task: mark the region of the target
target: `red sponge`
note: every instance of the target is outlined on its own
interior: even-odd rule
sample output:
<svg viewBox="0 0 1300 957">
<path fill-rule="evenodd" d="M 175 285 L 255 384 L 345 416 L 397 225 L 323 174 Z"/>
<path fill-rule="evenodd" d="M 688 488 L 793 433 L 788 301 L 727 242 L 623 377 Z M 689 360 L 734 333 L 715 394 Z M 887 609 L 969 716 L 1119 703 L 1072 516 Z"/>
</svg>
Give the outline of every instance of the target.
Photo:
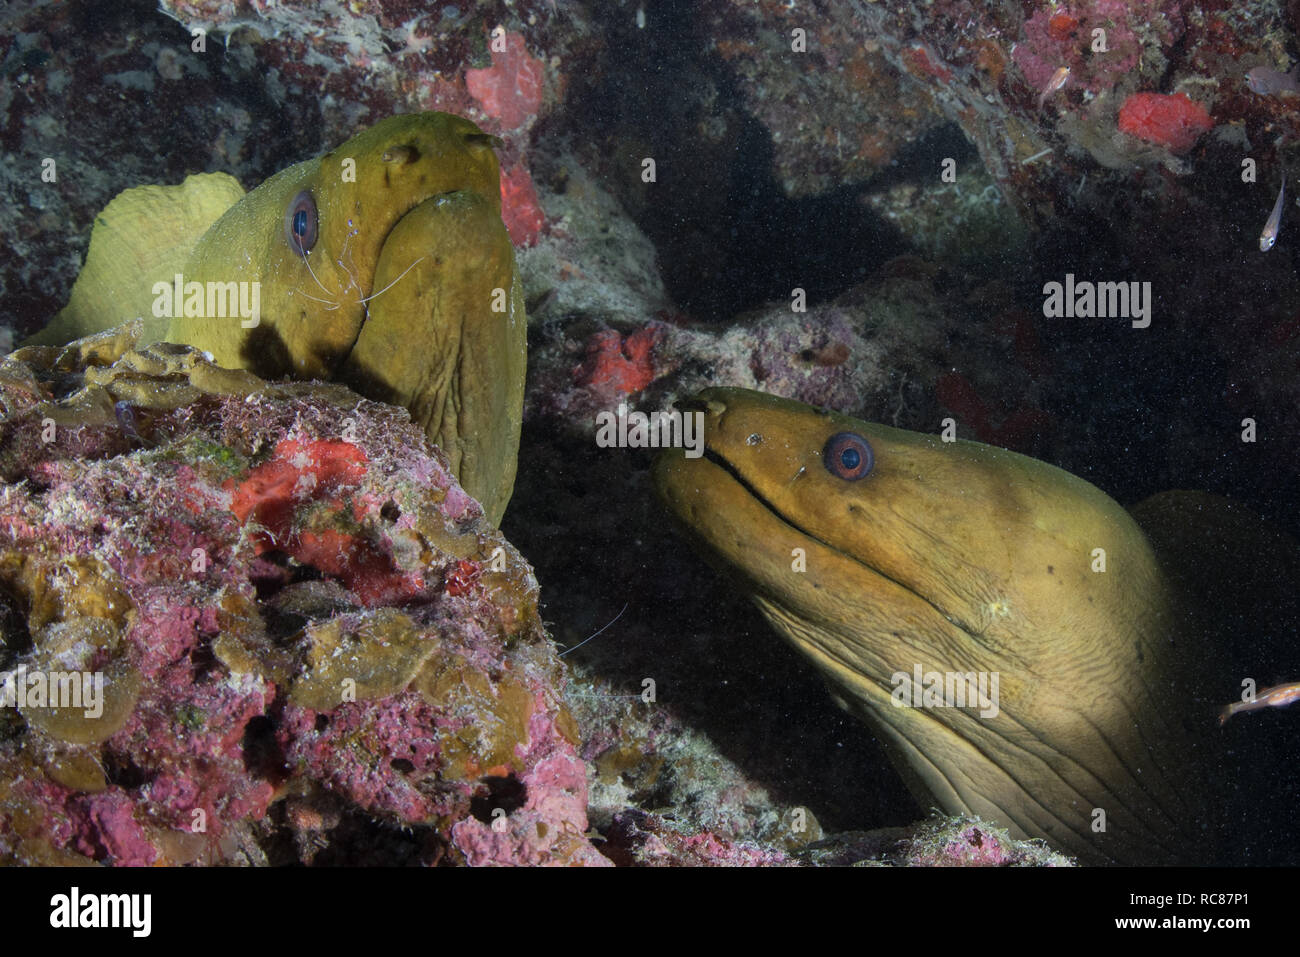
<svg viewBox="0 0 1300 957">
<path fill-rule="evenodd" d="M 1119 111 L 1118 126 L 1121 131 L 1148 141 L 1165 146 L 1175 153 L 1187 152 L 1201 135 L 1215 125 L 1211 116 L 1199 105 L 1182 93 L 1170 95 L 1150 93 L 1135 93 L 1127 98 Z"/>
</svg>

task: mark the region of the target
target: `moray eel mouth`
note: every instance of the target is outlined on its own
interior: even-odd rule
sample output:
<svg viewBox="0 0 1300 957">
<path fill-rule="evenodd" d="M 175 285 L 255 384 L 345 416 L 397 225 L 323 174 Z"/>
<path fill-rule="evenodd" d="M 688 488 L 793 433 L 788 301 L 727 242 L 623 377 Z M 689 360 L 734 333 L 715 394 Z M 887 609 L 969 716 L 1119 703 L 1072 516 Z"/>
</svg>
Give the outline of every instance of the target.
<svg viewBox="0 0 1300 957">
<path fill-rule="evenodd" d="M 772 625 L 821 672 L 836 700 L 872 727 L 925 807 L 937 803 L 950 813 L 971 813 L 1006 826 L 1017 836 L 1040 837 L 1088 861 L 1170 862 L 1197 858 L 1193 824 L 1201 819 L 1195 777 L 1185 763 L 1196 748 L 1170 701 L 1183 679 L 1170 637 L 1176 628 L 1160 571 L 1143 533 L 1123 509 L 1085 481 L 1039 461 L 988 446 L 891 429 L 744 389 L 709 389 L 678 407 L 704 415 L 705 452 L 697 459 L 671 449 L 657 459 L 653 477 L 660 495 L 690 538 L 748 594 Z"/>
<path fill-rule="evenodd" d="M 402 217 L 395 225 L 378 258 L 368 315 L 336 376 L 369 397 L 404 406 L 447 455 L 463 487 L 479 498 L 493 522 L 498 522 L 516 475 L 516 454 L 522 418 L 526 325 L 522 292 L 497 202 L 468 189 L 431 196 Z"/>
<path fill-rule="evenodd" d="M 457 189 L 433 195 L 412 204 L 398 215 L 391 227 L 381 238 L 379 255 L 376 259 L 376 273 L 381 261 L 397 273 L 384 285 L 378 284 L 378 274 L 366 290 L 350 281 L 337 291 L 314 288 L 314 280 L 301 284 L 296 291 L 300 295 L 324 296 L 327 291 L 334 297 L 323 301 L 330 307 L 341 307 L 346 304 L 363 306 L 357 331 L 357 338 L 383 296 L 401 299 L 403 279 L 428 255 L 436 255 L 439 230 L 437 210 L 450 204 L 463 208 L 470 208 L 476 199 L 486 199 L 472 190 Z M 336 360 L 347 354 L 356 343 L 356 337 L 340 351 Z"/>
</svg>

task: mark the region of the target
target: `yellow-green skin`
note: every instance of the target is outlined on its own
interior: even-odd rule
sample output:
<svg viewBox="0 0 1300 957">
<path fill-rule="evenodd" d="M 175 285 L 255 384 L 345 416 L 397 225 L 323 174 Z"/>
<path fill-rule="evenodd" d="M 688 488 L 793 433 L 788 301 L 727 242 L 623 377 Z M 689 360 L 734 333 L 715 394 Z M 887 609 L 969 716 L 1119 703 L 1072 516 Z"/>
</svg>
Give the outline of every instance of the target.
<svg viewBox="0 0 1300 957">
<path fill-rule="evenodd" d="M 462 486 L 482 504 L 489 520 L 497 524 L 513 490 L 521 422 L 526 352 L 526 320 L 512 246 L 501 218 L 499 172 L 493 138 L 465 119 L 440 112 L 387 118 L 326 155 L 279 172 L 247 195 L 225 174 L 192 175 L 179 187 L 142 187 L 122 193 L 98 217 L 84 268 L 67 307 L 27 344 L 63 343 L 141 315 L 147 321 L 145 342 L 162 339 L 205 349 L 223 366 L 251 370 L 264 378 L 341 379 L 369 397 L 405 406 L 447 455 Z M 239 316 L 154 317 L 155 283 L 170 283 L 179 271 L 187 282 L 260 282 L 260 316 L 257 326 L 247 329 Z M 304 190 L 310 191 L 318 212 L 318 239 L 305 258 L 291 246 L 285 225 L 288 206 Z"/>
<path fill-rule="evenodd" d="M 747 390 L 709 389 L 687 405 L 705 413 L 706 455 L 692 460 L 678 449 L 662 453 L 653 469 L 656 486 L 667 505 L 710 557 L 736 578 L 777 630 L 820 669 L 839 703 L 872 726 L 923 804 L 1004 824 L 1020 837 L 1040 837 L 1087 862 L 1166 863 L 1202 860 L 1214 847 L 1208 830 L 1206 771 L 1213 767 L 1211 724 L 1188 693 L 1206 662 L 1179 640 L 1183 622 L 1143 531 L 1122 508 L 1092 485 L 1051 465 L 994 447 L 897 430 Z M 998 714 L 981 718 L 978 708 L 898 707 L 891 698 L 896 672 L 911 677 L 917 664 L 926 672 L 998 672 Z M 823 467 L 822 450 L 832 434 L 858 432 L 874 449 L 874 470 L 858 482 L 842 480 Z M 1096 548 L 1105 550 L 1105 571 L 1098 571 Z"/>
</svg>

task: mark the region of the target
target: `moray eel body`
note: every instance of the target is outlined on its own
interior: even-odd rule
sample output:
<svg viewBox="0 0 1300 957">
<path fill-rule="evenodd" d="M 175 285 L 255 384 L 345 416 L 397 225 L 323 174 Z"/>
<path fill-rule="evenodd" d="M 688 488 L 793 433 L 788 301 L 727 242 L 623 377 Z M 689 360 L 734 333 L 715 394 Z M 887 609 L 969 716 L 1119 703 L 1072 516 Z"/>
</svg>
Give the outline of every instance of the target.
<svg viewBox="0 0 1300 957">
<path fill-rule="evenodd" d="M 438 112 L 387 118 L 324 156 L 285 169 L 247 194 L 226 174 L 191 175 L 181 186 L 131 188 L 114 199 L 96 220 L 86 261 L 65 310 L 26 344 L 61 344 L 141 316 L 146 325 L 145 341 L 168 340 L 207 350 L 223 366 L 250 370 L 265 378 L 340 379 L 372 398 L 406 406 L 450 459 L 457 477 L 495 525 L 509 500 L 515 475 L 525 371 L 526 319 L 511 244 L 501 218 L 499 173 L 493 138 L 462 118 Z M 251 290 L 258 283 L 256 320 L 233 307 L 238 292 Z M 160 309 L 159 293 L 183 275 L 184 301 Z M 191 303 L 188 284 L 196 282 L 205 294 Z M 211 297 L 214 286 L 229 299 Z"/>
<path fill-rule="evenodd" d="M 685 406 L 705 413 L 705 455 L 692 459 L 673 449 L 658 458 L 653 476 L 661 497 L 706 554 L 737 580 L 776 629 L 820 670 L 840 704 L 872 726 L 925 808 L 937 804 L 950 813 L 973 813 L 1008 827 L 1018 837 L 1039 837 L 1087 862 L 1164 863 L 1204 861 L 1215 853 L 1208 778 L 1217 758 L 1211 697 L 1194 697 L 1218 663 L 1190 640 L 1193 628 L 1143 529 L 1118 504 L 1087 482 L 1045 463 L 990 446 L 900 431 L 746 390 L 710 389 Z M 959 708 L 904 695 L 920 673 L 997 675 L 996 710 L 972 701 Z"/>
</svg>

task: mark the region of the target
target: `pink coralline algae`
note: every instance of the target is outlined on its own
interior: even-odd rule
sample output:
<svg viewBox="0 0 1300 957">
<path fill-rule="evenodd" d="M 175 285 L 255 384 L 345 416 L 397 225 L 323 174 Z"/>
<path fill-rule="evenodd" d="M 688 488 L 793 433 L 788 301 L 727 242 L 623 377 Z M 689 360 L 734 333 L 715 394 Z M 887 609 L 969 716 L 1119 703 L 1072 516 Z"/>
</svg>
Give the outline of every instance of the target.
<svg viewBox="0 0 1300 957">
<path fill-rule="evenodd" d="M 783 851 L 745 842 L 728 840 L 706 831 L 688 831 L 658 815 L 637 810 L 629 810 L 616 815 L 609 835 L 611 847 L 607 852 L 621 859 L 620 863 L 656 866 L 732 867 L 737 866 L 792 866 L 798 863 L 794 857 Z"/>
<path fill-rule="evenodd" d="M 1070 866 L 1070 860 L 1052 851 L 1041 841 L 1017 841 L 1010 838 L 1006 831 L 978 819 L 957 816 L 952 818 L 932 818 L 917 827 L 912 837 L 904 844 L 905 856 L 902 862 L 905 866 L 937 867 L 1022 866 Z"/>
<path fill-rule="evenodd" d="M 1041 91 L 1059 67 L 1070 67 L 1070 87 L 1079 87 L 1095 93 L 1110 89 L 1136 69 L 1142 59 L 1144 38 L 1156 48 L 1167 49 L 1184 33 L 1182 3 L 1162 0 L 1082 0 L 1076 4 L 1040 8 L 1024 24 L 1024 40 L 1015 46 L 1012 57 L 1032 91 Z M 1104 53 L 1093 49 L 1098 43 L 1105 43 Z"/>
<path fill-rule="evenodd" d="M 357 806 L 369 812 L 389 816 L 404 823 L 417 823 L 453 809 L 455 801 L 439 802 L 435 796 L 425 793 L 414 783 L 423 777 L 437 778 L 440 758 L 436 741 L 437 715 L 418 693 L 407 692 L 379 702 L 346 702 L 325 718 L 308 709 L 289 706 L 278 731 L 288 760 L 312 777 L 323 782 L 333 792 L 346 794 Z"/>
<path fill-rule="evenodd" d="M 271 384 L 206 365 L 198 354 L 175 346 L 130 351 L 139 326 L 61 349 L 27 348 L 0 362 L 0 670 L 77 667 L 106 676 L 101 714 L 34 704 L 0 710 L 0 862 L 132 865 L 285 861 L 286 849 L 338 862 L 603 863 L 587 838 L 585 774 L 573 721 L 561 697 L 566 674 L 537 617 L 537 584 L 529 567 L 456 483 L 441 452 L 431 448 L 405 411 L 361 399 L 340 386 Z M 379 820 L 410 837 L 378 850 L 364 828 Z M 113 410 L 122 401 L 132 406 L 134 428 L 127 434 Z"/>
<path fill-rule="evenodd" d="M 612 862 L 593 848 L 583 836 L 587 828 L 586 804 L 587 790 L 585 764 L 575 757 L 558 755 L 541 762 L 521 781 L 528 796 L 523 806 L 507 816 L 503 814 L 485 821 L 472 818 L 462 820 L 452 828 L 452 841 L 470 865 L 531 865 L 561 862 L 591 866 L 610 866 Z"/>
<path fill-rule="evenodd" d="M 1205 109 L 1182 93 L 1170 95 L 1151 93 L 1136 93 L 1126 99 L 1119 112 L 1118 128 L 1123 132 L 1166 147 L 1175 153 L 1183 153 L 1190 149 L 1203 133 L 1213 128 L 1214 120 Z"/>
<path fill-rule="evenodd" d="M 466 70 L 465 79 L 468 90 L 488 114 L 498 120 L 503 130 L 513 130 L 523 125 L 536 114 L 542 103 L 544 72 L 542 61 L 529 55 L 523 36 L 518 33 L 508 33 L 503 39 L 493 38 L 491 45 L 493 65 L 489 68 Z"/>
<path fill-rule="evenodd" d="M 125 866 L 146 866 L 154 864 L 160 855 L 148 838 L 143 827 L 135 818 L 133 802 L 123 792 L 111 792 L 75 797 L 67 802 L 68 822 L 76 832 L 70 844 L 77 852 L 93 859 L 106 859 Z"/>
</svg>

